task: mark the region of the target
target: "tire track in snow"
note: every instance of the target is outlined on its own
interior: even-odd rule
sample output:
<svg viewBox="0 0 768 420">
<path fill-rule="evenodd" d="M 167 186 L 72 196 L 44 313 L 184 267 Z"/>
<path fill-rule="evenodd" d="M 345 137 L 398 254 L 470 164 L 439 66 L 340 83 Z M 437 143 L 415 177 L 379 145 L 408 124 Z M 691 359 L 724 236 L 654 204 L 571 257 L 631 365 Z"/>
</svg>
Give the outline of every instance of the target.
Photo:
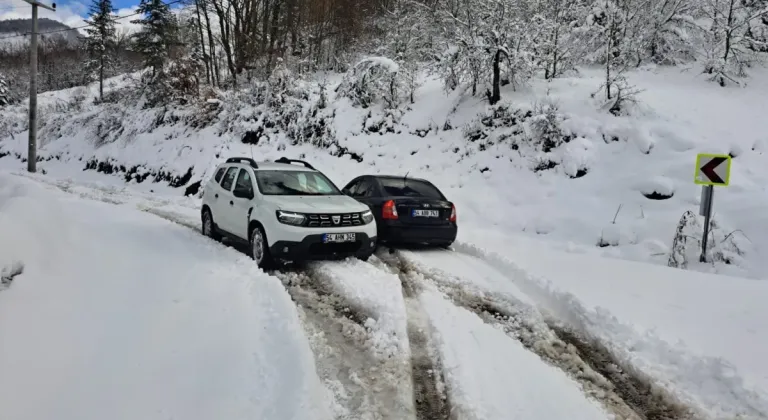
<svg viewBox="0 0 768 420">
<path fill-rule="evenodd" d="M 587 340 L 575 332 L 544 319 L 538 311 L 521 302 L 515 302 L 509 298 L 474 290 L 470 291 L 460 286 L 460 282 L 449 281 L 450 274 L 434 269 L 428 269 L 406 258 L 398 251 L 391 256 L 382 258 L 392 269 L 397 271 L 409 289 L 418 289 L 420 281 L 430 281 L 456 305 L 474 312 L 485 322 L 503 330 L 510 338 L 518 340 L 525 348 L 536 354 L 545 362 L 560 369 L 578 382 L 586 394 L 598 401 L 610 412 L 626 420 L 692 420 L 696 418 L 693 412 L 661 389 L 653 386 L 649 380 L 637 372 L 623 368 L 621 363 L 600 343 Z"/>
<path fill-rule="evenodd" d="M 411 373 L 413 384 L 414 402 L 417 420 L 448 420 L 451 416 L 451 405 L 445 383 L 444 372 L 440 359 L 429 335 L 430 327 L 427 317 L 417 299 L 420 289 L 418 284 L 413 282 L 396 264 L 392 264 L 389 258 L 380 253 L 380 260 L 385 266 L 379 268 L 392 270 L 400 279 L 406 305 L 408 324 L 408 336 L 411 353 Z"/>
<path fill-rule="evenodd" d="M 374 317 L 368 310 L 352 303 L 332 290 L 331 279 L 308 267 L 297 266 L 268 273 L 280 279 L 296 304 L 315 355 L 318 373 L 337 402 L 336 419 L 364 420 L 399 420 L 414 418 L 412 403 L 402 398 L 409 393 L 403 390 L 403 381 L 408 379 L 407 363 L 392 357 L 386 358 L 377 357 L 372 350 L 374 338 L 368 321 Z"/>
</svg>

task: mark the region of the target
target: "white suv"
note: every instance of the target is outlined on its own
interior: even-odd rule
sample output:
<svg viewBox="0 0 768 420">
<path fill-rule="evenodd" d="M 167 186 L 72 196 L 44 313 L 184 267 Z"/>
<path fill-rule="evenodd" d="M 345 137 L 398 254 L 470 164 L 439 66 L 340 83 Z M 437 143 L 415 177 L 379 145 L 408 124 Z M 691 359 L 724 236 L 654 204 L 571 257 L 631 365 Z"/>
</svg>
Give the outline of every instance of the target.
<svg viewBox="0 0 768 420">
<path fill-rule="evenodd" d="M 282 158 L 274 162 L 256 162 L 251 158 L 233 157 L 218 166 L 214 175 L 204 187 L 201 213 L 203 234 L 217 240 L 223 237 L 249 244 L 250 254 L 260 267 L 266 267 L 275 262 L 287 262 L 314 259 L 328 259 L 355 256 L 365 261 L 375 251 L 377 236 L 376 223 L 369 207 L 344 194 L 323 174 L 304 161 Z"/>
</svg>

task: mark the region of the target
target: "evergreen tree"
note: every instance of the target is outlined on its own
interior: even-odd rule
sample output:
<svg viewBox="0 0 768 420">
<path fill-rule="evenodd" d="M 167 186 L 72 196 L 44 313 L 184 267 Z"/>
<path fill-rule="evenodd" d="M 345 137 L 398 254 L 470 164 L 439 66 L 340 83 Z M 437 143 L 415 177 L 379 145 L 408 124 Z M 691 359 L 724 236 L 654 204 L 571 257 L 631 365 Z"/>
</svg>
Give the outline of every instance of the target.
<svg viewBox="0 0 768 420">
<path fill-rule="evenodd" d="M 86 40 L 86 49 L 89 56 L 89 60 L 86 65 L 86 72 L 90 77 L 98 73 L 99 87 L 99 99 L 103 101 L 103 85 L 105 70 L 114 64 L 114 48 L 116 41 L 116 31 L 115 26 L 116 16 L 111 0 L 94 0 L 90 7 L 90 18 L 84 21 L 90 25 L 86 30 L 87 35 Z"/>
<path fill-rule="evenodd" d="M 178 25 L 176 17 L 171 11 L 168 5 L 161 0 L 141 0 L 137 12 L 144 17 L 131 22 L 139 24 L 143 27 L 134 37 L 137 51 L 143 54 L 146 66 L 152 68 L 153 79 L 162 73 L 163 67 L 169 58 L 170 48 L 177 43 L 178 31 Z"/>
</svg>

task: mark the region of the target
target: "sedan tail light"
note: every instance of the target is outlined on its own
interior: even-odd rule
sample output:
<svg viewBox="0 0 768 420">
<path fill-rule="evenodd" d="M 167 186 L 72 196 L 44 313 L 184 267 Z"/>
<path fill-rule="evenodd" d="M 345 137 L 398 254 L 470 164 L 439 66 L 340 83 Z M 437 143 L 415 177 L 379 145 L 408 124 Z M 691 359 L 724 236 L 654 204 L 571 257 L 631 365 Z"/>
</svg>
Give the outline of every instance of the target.
<svg viewBox="0 0 768 420">
<path fill-rule="evenodd" d="M 382 219 L 389 220 L 396 220 L 399 218 L 395 204 L 394 200 L 389 200 L 384 203 L 382 210 Z"/>
</svg>

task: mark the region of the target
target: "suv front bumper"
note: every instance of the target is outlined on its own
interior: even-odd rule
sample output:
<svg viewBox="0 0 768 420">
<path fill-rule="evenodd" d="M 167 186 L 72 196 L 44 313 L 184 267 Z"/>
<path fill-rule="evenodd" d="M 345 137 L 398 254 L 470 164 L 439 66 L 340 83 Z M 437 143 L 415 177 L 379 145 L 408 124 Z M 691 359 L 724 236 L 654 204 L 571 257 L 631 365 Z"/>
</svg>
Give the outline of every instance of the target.
<svg viewBox="0 0 768 420">
<path fill-rule="evenodd" d="M 353 256 L 365 258 L 371 255 L 375 251 L 377 240 L 377 236 L 369 236 L 364 232 L 356 232 L 356 241 L 343 243 L 323 243 L 323 234 L 318 234 L 308 235 L 301 241 L 288 241 L 280 240 L 275 242 L 270 248 L 270 252 L 273 259 L 287 261 L 319 260 L 340 259 Z"/>
</svg>

